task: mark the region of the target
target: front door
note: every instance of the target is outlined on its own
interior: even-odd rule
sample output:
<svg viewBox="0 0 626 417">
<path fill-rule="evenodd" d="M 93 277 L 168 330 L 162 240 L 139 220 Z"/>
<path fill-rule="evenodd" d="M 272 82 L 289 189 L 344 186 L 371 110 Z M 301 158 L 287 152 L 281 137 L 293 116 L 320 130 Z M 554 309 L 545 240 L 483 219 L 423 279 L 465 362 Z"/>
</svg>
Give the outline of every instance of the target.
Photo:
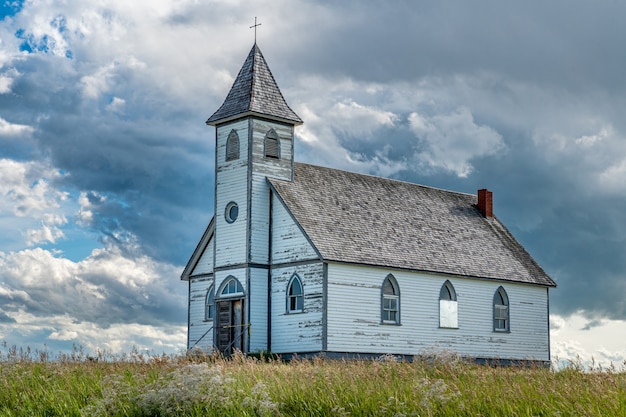
<svg viewBox="0 0 626 417">
<path fill-rule="evenodd" d="M 232 354 L 236 350 L 243 350 L 246 327 L 243 320 L 243 299 L 236 299 L 232 300 L 223 300 L 217 302 L 217 347 L 220 352 L 227 356 Z"/>
</svg>

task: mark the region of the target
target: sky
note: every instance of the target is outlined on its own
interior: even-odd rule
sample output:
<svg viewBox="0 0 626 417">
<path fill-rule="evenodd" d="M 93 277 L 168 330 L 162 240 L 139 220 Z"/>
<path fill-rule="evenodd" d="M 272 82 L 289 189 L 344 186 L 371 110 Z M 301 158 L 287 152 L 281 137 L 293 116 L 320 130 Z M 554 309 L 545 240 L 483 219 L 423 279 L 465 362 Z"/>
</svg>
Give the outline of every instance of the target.
<svg viewBox="0 0 626 417">
<path fill-rule="evenodd" d="M 495 213 L 559 286 L 550 292 L 551 348 L 554 360 L 623 364 L 626 359 L 626 56 L 624 51 L 626 3 L 611 1 L 416 1 L 170 0 L 130 1 L 34 0 L 20 1 L 2 0 L 0 7 L 0 343 L 62 353 L 79 346 L 87 351 L 183 353 L 186 344 L 187 286 L 179 276 L 213 214 L 214 129 L 204 122 L 221 104 L 254 42 L 254 18 L 258 16 L 257 41 L 288 103 L 305 122 L 295 130 L 295 158 L 299 161 L 471 193 L 483 187 L 493 191 Z"/>
</svg>

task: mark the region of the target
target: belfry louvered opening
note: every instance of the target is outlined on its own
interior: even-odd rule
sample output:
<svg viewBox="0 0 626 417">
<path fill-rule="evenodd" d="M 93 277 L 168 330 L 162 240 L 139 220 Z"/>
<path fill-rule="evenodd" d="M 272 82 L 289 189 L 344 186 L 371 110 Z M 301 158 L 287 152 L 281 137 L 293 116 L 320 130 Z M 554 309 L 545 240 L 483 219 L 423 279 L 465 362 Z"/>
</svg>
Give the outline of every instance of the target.
<svg viewBox="0 0 626 417">
<path fill-rule="evenodd" d="M 279 138 L 277 134 L 274 129 L 270 129 L 265 136 L 264 145 L 265 152 L 264 153 L 266 158 L 271 158 L 280 159 L 280 145 Z"/>
<path fill-rule="evenodd" d="M 233 128 L 229 134 L 226 144 L 226 161 L 230 161 L 239 159 L 239 137 L 236 131 Z"/>
</svg>

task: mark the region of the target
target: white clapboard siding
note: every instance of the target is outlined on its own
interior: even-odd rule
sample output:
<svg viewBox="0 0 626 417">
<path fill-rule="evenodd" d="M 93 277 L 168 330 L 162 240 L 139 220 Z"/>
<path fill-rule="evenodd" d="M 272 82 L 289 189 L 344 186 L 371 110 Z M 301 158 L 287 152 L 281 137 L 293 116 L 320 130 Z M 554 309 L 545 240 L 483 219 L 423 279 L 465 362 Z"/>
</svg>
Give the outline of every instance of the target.
<svg viewBox="0 0 626 417">
<path fill-rule="evenodd" d="M 211 238 L 199 259 L 196 265 L 193 269 L 190 274 L 192 276 L 196 275 L 209 274 L 213 272 L 214 250 L 214 246 L 215 242 L 214 238 Z"/>
<path fill-rule="evenodd" d="M 213 330 L 212 332 L 213 320 L 205 321 L 205 305 L 207 292 L 213 283 L 213 276 L 205 276 L 200 278 L 191 278 L 189 282 L 189 311 L 188 348 L 197 347 L 208 351 L 212 350 L 213 344 Z M 205 337 L 201 337 L 206 333 Z"/>
<path fill-rule="evenodd" d="M 268 321 L 268 270 L 264 268 L 250 268 L 249 292 L 250 308 L 250 342 L 249 349 L 251 352 L 260 351 L 264 351 L 268 349 L 267 341 Z"/>
<path fill-rule="evenodd" d="M 248 175 L 247 154 L 248 122 L 244 120 L 221 126 L 217 129 L 217 143 L 216 148 L 217 156 L 215 210 L 215 238 L 216 242 L 215 259 L 215 266 L 223 266 L 240 264 L 247 261 L 247 248 L 246 244 L 248 235 L 247 226 L 248 199 L 247 192 Z M 236 129 L 240 139 L 240 159 L 225 162 L 225 147 L 227 138 L 232 129 Z M 230 202 L 236 202 L 238 206 L 238 217 L 234 223 L 227 223 L 224 215 L 226 207 Z"/>
<path fill-rule="evenodd" d="M 269 214 L 270 210 L 269 205 L 269 187 L 264 177 L 253 172 L 251 187 L 251 202 L 252 208 L 251 212 L 250 233 L 250 261 L 256 263 L 267 264 L 269 257 Z"/>
<path fill-rule="evenodd" d="M 548 294 L 545 287 L 425 274 L 331 263 L 328 268 L 327 350 L 339 352 L 385 353 L 413 355 L 440 349 L 451 350 L 463 356 L 485 358 L 549 360 L 548 308 L 547 304 Z M 390 272 L 394 275 L 400 290 L 400 325 L 381 324 L 381 287 L 384 279 Z M 456 291 L 458 303 L 458 328 L 439 328 L 439 296 L 441 287 L 446 280 L 450 280 Z M 501 284 L 506 289 L 509 299 L 510 321 L 510 333 L 493 332 L 493 295 Z"/>
<path fill-rule="evenodd" d="M 288 180 L 292 179 L 293 147 L 293 126 L 272 122 L 257 119 L 253 119 L 253 136 L 252 155 L 253 171 L 265 177 L 278 178 Z M 267 132 L 273 128 L 279 137 L 280 149 L 280 158 L 265 158 L 264 147 L 264 142 Z"/>
<path fill-rule="evenodd" d="M 313 247 L 300 229 L 278 197 L 273 194 L 272 209 L 272 264 L 278 264 L 310 260 L 319 258 Z"/>
<path fill-rule="evenodd" d="M 269 187 L 265 177 L 274 177 L 288 180 L 292 179 L 293 148 L 293 128 L 282 124 L 255 119 L 252 120 L 253 132 L 252 159 L 253 163 L 251 187 L 251 197 L 250 248 L 250 262 L 267 264 L 269 256 Z M 280 148 L 280 159 L 264 158 L 264 142 L 267 132 L 273 128 L 279 136 Z"/>
<path fill-rule="evenodd" d="M 323 264 L 320 262 L 289 267 L 272 269 L 271 298 L 271 311 L 272 315 L 271 334 L 271 350 L 276 353 L 311 352 L 317 352 L 323 349 Z M 304 299 L 304 309 L 302 313 L 287 313 L 287 288 L 289 281 L 294 274 L 298 275 L 303 285 Z"/>
</svg>

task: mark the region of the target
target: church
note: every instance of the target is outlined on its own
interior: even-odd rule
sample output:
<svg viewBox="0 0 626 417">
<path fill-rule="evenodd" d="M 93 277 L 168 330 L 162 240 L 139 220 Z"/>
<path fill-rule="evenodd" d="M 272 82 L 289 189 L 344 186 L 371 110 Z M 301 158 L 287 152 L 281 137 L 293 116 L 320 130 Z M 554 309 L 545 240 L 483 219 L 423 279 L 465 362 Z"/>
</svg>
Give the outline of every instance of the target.
<svg viewBox="0 0 626 417">
<path fill-rule="evenodd" d="M 188 349 L 223 352 L 271 352 L 282 356 L 373 357 L 390 354 L 408 358 L 441 349 L 475 361 L 530 362 L 547 363 L 550 359 L 549 320 L 549 289 L 557 286 L 493 213 L 492 193 L 484 188 L 471 195 L 406 182 L 294 162 L 294 130 L 303 122 L 286 102 L 260 50 L 255 42 L 222 106 L 205 122 L 215 128 L 215 156 L 214 215 L 180 277 L 188 283 Z"/>
</svg>

